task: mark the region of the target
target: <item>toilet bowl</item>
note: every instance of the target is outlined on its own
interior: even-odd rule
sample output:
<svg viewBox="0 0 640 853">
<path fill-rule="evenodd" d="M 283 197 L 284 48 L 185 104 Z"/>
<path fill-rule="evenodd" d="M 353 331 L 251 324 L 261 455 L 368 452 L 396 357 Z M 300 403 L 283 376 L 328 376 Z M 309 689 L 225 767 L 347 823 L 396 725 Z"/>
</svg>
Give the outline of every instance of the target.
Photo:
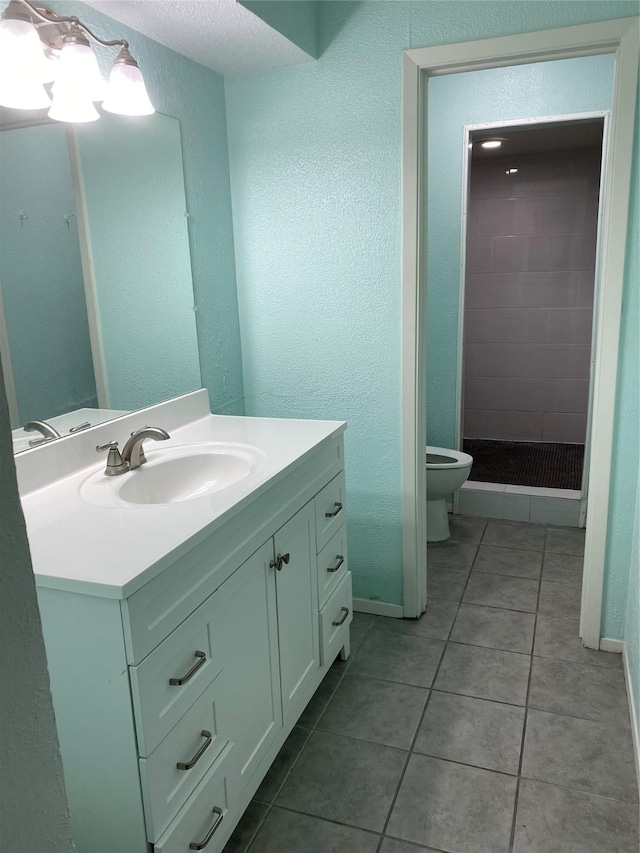
<svg viewBox="0 0 640 853">
<path fill-rule="evenodd" d="M 473 458 L 463 452 L 440 447 L 426 446 L 427 488 L 427 541 L 436 542 L 448 539 L 450 535 L 446 499 L 462 486 L 470 474 Z"/>
</svg>

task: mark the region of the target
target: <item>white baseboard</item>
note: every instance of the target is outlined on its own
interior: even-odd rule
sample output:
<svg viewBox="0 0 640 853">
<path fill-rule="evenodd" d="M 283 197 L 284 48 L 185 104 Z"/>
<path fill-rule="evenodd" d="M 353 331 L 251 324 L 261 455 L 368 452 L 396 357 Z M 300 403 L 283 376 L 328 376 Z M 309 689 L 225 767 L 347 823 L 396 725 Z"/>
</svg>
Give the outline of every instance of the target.
<svg viewBox="0 0 640 853">
<path fill-rule="evenodd" d="M 376 600 L 353 598 L 353 605 L 354 611 L 370 614 L 378 615 L 396 618 L 403 618 L 404 615 L 403 606 Z"/>
<path fill-rule="evenodd" d="M 619 639 L 605 638 L 601 638 L 599 644 L 600 650 L 607 652 L 622 654 L 624 647 L 624 641 Z"/>
<path fill-rule="evenodd" d="M 638 718 L 638 710 L 635 706 L 635 702 L 627 652 L 623 647 L 622 657 L 629 707 L 636 767 L 636 777 L 639 789 L 640 791 L 640 722 Z"/>
</svg>

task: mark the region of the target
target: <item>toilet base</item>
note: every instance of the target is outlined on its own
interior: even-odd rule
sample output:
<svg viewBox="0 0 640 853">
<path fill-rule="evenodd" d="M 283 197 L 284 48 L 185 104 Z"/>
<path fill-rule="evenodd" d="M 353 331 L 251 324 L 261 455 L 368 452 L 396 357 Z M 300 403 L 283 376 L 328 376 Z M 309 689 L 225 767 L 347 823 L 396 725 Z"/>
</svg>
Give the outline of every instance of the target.
<svg viewBox="0 0 640 853">
<path fill-rule="evenodd" d="M 445 498 L 439 498 L 431 500 L 427 500 L 427 542 L 438 542 L 446 540 L 450 538 L 450 532 L 447 508 Z"/>
</svg>

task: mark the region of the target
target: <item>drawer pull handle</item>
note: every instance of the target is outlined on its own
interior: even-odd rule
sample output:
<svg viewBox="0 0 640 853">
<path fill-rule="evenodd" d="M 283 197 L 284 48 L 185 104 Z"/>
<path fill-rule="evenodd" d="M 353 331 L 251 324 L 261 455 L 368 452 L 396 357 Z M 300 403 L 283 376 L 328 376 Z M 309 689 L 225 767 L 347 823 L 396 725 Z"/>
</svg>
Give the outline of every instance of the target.
<svg viewBox="0 0 640 853">
<path fill-rule="evenodd" d="M 184 676 L 177 678 L 170 678 L 169 681 L 170 685 L 175 686 L 180 686 L 188 682 L 206 662 L 206 656 L 204 652 L 200 651 L 195 651 L 195 657 L 199 659 Z"/>
<path fill-rule="evenodd" d="M 212 733 L 206 730 L 201 730 L 201 736 L 207 739 L 198 750 L 189 762 L 177 762 L 177 768 L 181 770 L 190 770 L 196 765 L 204 753 L 212 743 Z"/>
<path fill-rule="evenodd" d="M 338 571 L 344 562 L 344 557 L 341 555 L 336 555 L 338 561 L 336 565 L 332 567 L 327 567 L 327 573 L 334 573 Z"/>
<path fill-rule="evenodd" d="M 337 621 L 332 621 L 332 625 L 336 627 L 341 626 L 345 622 L 349 615 L 350 611 L 348 607 L 342 607 L 341 609 L 343 616 Z"/>
<path fill-rule="evenodd" d="M 335 509 L 330 512 L 325 512 L 325 517 L 330 518 L 337 516 L 340 511 L 341 511 L 343 506 L 341 502 L 334 502 Z"/>
<path fill-rule="evenodd" d="M 281 555 L 279 553 L 276 559 L 270 561 L 270 568 L 275 568 L 279 571 L 281 571 L 284 564 L 288 564 L 290 560 L 290 554 L 288 553 Z"/>
<path fill-rule="evenodd" d="M 217 816 L 212 826 L 205 837 L 201 842 L 191 842 L 188 849 L 195 850 L 201 850 L 205 848 L 211 840 L 213 836 L 223 819 L 223 811 L 217 807 L 213 807 L 213 813 Z"/>
</svg>

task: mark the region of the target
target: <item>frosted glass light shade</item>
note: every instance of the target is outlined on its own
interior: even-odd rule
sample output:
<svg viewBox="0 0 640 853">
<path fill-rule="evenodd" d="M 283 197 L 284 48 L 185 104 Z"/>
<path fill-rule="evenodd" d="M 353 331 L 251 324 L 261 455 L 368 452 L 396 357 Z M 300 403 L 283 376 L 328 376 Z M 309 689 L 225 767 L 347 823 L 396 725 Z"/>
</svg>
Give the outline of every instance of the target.
<svg viewBox="0 0 640 853">
<path fill-rule="evenodd" d="M 3 64 L 11 65 L 16 69 L 28 72 L 31 68 L 33 74 L 37 74 L 37 70 L 44 59 L 44 48 L 34 25 L 28 21 L 12 18 L 0 20 L 0 52 Z"/>
<path fill-rule="evenodd" d="M 69 43 L 63 45 L 58 61 L 53 89 L 54 99 L 57 87 L 62 86 L 67 91 L 76 93 L 79 98 L 88 98 L 92 101 L 102 101 L 106 94 L 107 84 L 100 72 L 96 57 L 90 46 L 80 43 Z"/>
<path fill-rule="evenodd" d="M 0 67 L 0 106 L 25 110 L 34 110 L 48 108 L 51 104 L 51 100 L 44 87 L 38 80 L 19 73 L 9 74 L 4 62 Z"/>
<path fill-rule="evenodd" d="M 116 63 L 111 70 L 108 85 L 107 95 L 102 106 L 104 110 L 114 113 L 131 116 L 151 115 L 155 112 L 148 95 L 142 74 L 137 66 L 123 63 Z"/>
<path fill-rule="evenodd" d="M 85 123 L 97 120 L 100 116 L 91 100 L 86 94 L 81 95 L 71 87 L 68 88 L 60 83 L 56 89 L 48 116 L 53 119 L 59 121 L 77 123 Z"/>
</svg>

